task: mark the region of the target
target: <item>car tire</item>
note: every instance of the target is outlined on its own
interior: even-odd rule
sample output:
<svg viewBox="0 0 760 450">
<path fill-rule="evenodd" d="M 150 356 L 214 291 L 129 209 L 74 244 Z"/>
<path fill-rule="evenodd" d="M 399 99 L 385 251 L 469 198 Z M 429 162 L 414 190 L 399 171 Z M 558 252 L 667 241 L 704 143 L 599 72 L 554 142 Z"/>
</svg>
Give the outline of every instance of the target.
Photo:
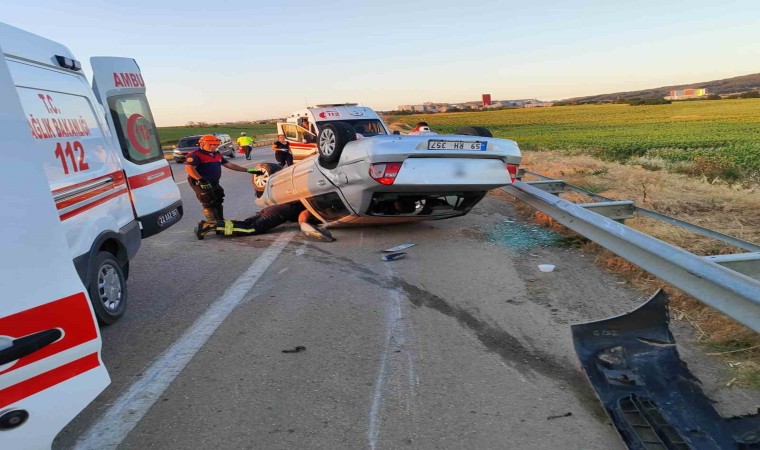
<svg viewBox="0 0 760 450">
<path fill-rule="evenodd" d="M 99 323 L 103 325 L 109 325 L 114 323 L 122 317 L 126 309 L 127 301 L 127 286 L 125 273 L 114 255 L 106 251 L 102 251 L 97 254 L 93 262 L 88 291 L 94 311 Z"/>
<path fill-rule="evenodd" d="M 345 145 L 349 142 L 356 140 L 356 133 L 352 126 L 344 122 L 332 122 L 322 126 L 317 141 L 317 146 L 320 162 L 324 166 L 331 168 L 335 166 L 339 160 Z"/>
<path fill-rule="evenodd" d="M 262 196 L 267 184 L 269 177 L 273 174 L 281 170 L 282 168 L 279 164 L 271 163 L 260 163 L 255 166 L 255 169 L 264 171 L 266 173 L 262 175 L 253 175 L 252 179 L 252 183 L 257 198 L 260 198 Z"/>
<path fill-rule="evenodd" d="M 486 128 L 473 126 L 474 127 L 463 127 L 457 130 L 455 134 L 464 135 L 476 136 L 487 137 L 493 137 L 491 131 Z"/>
</svg>

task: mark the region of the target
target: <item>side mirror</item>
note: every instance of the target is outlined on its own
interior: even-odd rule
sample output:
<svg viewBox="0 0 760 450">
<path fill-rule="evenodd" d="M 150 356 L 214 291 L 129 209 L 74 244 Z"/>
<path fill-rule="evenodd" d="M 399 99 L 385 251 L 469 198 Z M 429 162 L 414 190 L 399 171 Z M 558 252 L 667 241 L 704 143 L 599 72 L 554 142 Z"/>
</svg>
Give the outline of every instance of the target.
<svg viewBox="0 0 760 450">
<path fill-rule="evenodd" d="M 391 133 L 394 135 L 400 135 L 400 132 L 397 130 L 396 130 Z"/>
</svg>

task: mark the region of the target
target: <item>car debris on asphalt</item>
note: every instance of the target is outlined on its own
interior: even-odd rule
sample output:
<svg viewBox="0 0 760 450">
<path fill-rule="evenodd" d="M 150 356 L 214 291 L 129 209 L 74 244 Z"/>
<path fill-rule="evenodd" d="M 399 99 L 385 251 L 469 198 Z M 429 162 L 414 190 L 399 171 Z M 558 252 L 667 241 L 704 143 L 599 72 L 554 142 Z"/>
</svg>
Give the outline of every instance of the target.
<svg viewBox="0 0 760 450">
<path fill-rule="evenodd" d="M 411 243 L 405 243 L 394 247 L 388 248 L 383 250 L 383 252 L 398 252 L 405 249 L 415 246 L 417 244 Z"/>
<path fill-rule="evenodd" d="M 555 415 L 549 416 L 548 415 L 547 420 L 551 420 L 561 418 L 568 417 L 572 416 L 572 412 L 567 412 L 567 413 L 559 415 Z"/>
<path fill-rule="evenodd" d="M 541 272 L 546 272 L 546 273 L 554 271 L 555 267 L 555 265 L 549 264 L 539 264 L 538 267 Z"/>
<path fill-rule="evenodd" d="M 332 242 L 336 240 L 331 234 L 328 230 L 323 227 L 315 226 L 306 222 L 300 223 L 300 228 L 303 234 L 308 240 L 315 241 L 328 242 Z"/>
<path fill-rule="evenodd" d="M 397 253 L 393 253 L 386 255 L 382 257 L 383 261 L 392 261 L 400 259 L 405 257 L 407 253 L 403 252 L 399 252 Z"/>
<path fill-rule="evenodd" d="M 296 347 L 292 349 L 288 349 L 282 350 L 282 353 L 297 353 L 302 352 L 306 350 L 306 347 L 302 346 L 296 346 Z"/>
</svg>

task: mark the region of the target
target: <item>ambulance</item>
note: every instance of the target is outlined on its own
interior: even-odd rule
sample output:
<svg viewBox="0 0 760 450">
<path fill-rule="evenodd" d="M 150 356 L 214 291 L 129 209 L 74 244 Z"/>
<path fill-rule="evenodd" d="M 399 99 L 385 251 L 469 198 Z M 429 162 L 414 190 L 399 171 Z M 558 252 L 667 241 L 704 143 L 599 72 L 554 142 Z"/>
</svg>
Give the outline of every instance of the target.
<svg viewBox="0 0 760 450">
<path fill-rule="evenodd" d="M 4 58 L 0 63 L 0 122 L 3 127 L 3 162 L 0 166 L 0 201 L 2 205 L 0 225 L 0 283 L 2 295 L 0 299 L 0 450 L 26 450 L 49 449 L 55 436 L 109 384 L 110 380 L 100 355 L 101 340 L 95 316 L 85 288 L 73 264 L 65 229 L 68 225 L 60 219 L 61 209 L 51 196 L 49 181 L 42 169 L 46 155 L 36 147 L 36 138 L 32 137 L 21 101 L 7 64 Z M 7 41 L 4 33 L 3 44 Z"/>
<path fill-rule="evenodd" d="M 360 106 L 356 103 L 334 103 L 332 104 L 321 104 L 294 112 L 283 122 L 277 123 L 277 129 L 278 135 L 285 135 L 293 156 L 294 160 L 304 159 L 317 153 L 317 136 L 325 124 L 338 121 L 348 123 L 359 133 L 366 137 L 382 134 L 392 134 L 378 114 L 369 107 Z"/>
<path fill-rule="evenodd" d="M 90 61 L 93 73 L 92 87 L 82 72 L 82 65 L 65 46 L 0 22 L 0 70 L 5 76 L 3 89 L 12 88 L 21 110 L 17 112 L 32 140 L 20 150 L 23 154 L 42 158 L 39 170 L 45 174 L 68 244 L 70 257 L 89 294 L 96 316 L 101 324 L 111 324 L 123 316 L 127 303 L 127 281 L 130 260 L 135 256 L 143 239 L 165 230 L 180 220 L 183 212 L 180 194 L 162 151 L 146 95 L 145 83 L 139 67 L 133 59 L 113 57 L 93 57 Z M 2 204 L 6 220 L 15 224 L 17 233 L 26 232 L 30 224 L 16 219 L 15 211 Z M 4 120 L 0 125 L 5 141 L 15 125 Z M 40 259 L 50 258 L 52 250 L 38 255 Z M 43 276 L 36 283 L 52 282 L 48 276 Z M 6 113 L 6 102 L 0 107 Z"/>
</svg>

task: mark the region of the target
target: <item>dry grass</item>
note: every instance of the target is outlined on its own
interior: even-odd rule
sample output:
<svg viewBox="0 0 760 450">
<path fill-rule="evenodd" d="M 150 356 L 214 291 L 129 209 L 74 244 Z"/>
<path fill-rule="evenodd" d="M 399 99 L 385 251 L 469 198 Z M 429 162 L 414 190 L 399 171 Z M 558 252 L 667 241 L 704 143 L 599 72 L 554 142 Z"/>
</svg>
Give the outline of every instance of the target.
<svg viewBox="0 0 760 450">
<path fill-rule="evenodd" d="M 388 124 L 389 130 L 390 128 L 391 132 L 395 131 L 398 131 L 403 134 L 406 134 L 412 131 L 413 127 L 405 123 L 401 122 L 392 122 Z"/>
<path fill-rule="evenodd" d="M 732 185 L 718 181 L 709 183 L 704 179 L 697 179 L 664 171 L 651 171 L 639 166 L 605 162 L 584 155 L 572 156 L 550 152 L 525 153 L 522 166 L 526 169 L 588 189 L 606 197 L 636 201 L 636 205 L 662 213 L 755 243 L 760 242 L 760 188 Z M 760 387 L 760 335 L 674 288 L 667 287 L 671 300 L 672 317 L 678 320 L 689 320 L 698 332 L 700 341 L 714 354 L 720 354 L 732 368 L 736 377 L 732 384 Z M 646 217 L 627 220 L 627 225 L 698 255 L 737 253 L 743 250 Z M 587 250 L 595 254 L 597 263 L 609 270 L 625 275 L 636 286 L 651 293 L 653 286 L 666 286 L 663 282 L 625 260 L 590 242 L 585 245 Z M 547 216 L 536 212 L 536 219 L 553 227 L 564 229 Z M 563 194 L 563 198 L 573 201 L 586 202 L 587 198 L 577 194 Z"/>
</svg>

